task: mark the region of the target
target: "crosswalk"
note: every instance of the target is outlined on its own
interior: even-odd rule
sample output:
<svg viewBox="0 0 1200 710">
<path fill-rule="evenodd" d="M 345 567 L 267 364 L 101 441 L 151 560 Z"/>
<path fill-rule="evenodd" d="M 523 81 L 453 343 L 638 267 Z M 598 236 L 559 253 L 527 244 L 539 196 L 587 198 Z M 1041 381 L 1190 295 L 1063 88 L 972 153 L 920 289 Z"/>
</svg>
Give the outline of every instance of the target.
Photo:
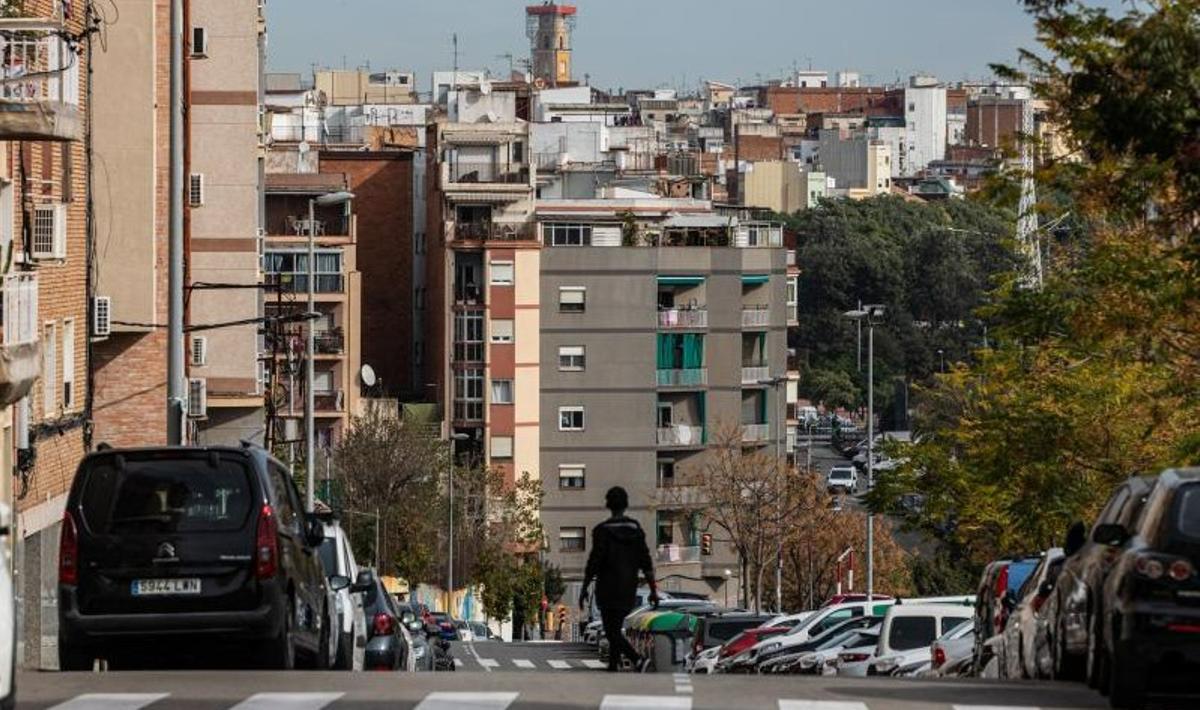
<svg viewBox="0 0 1200 710">
<path fill-rule="evenodd" d="M 180 696 L 174 699 L 170 693 L 91 693 L 77 696 L 55 706 L 49 710 L 165 710 L 189 699 Z M 341 700 L 354 701 L 341 692 L 292 692 L 288 693 L 258 693 L 233 704 L 228 710 L 321 710 L 334 707 Z M 506 710 L 519 702 L 521 694 L 516 692 L 430 692 L 415 705 L 415 710 Z M 693 697 L 689 689 L 681 692 L 678 687 L 675 694 L 638 695 L 606 694 L 598 701 L 598 710 L 693 710 Z M 774 705 L 779 710 L 873 710 L 865 702 L 793 699 L 779 699 Z M 956 704 L 947 706 L 950 710 L 1041 710 L 1036 707 Z"/>
<path fill-rule="evenodd" d="M 606 668 L 606 663 L 595 658 L 551 659 L 534 659 L 522 658 L 498 659 L 483 657 L 477 658 L 466 654 L 465 658 L 455 658 L 456 668 L 463 670 L 475 670 L 482 669 L 490 671 L 533 671 L 602 670 Z"/>
</svg>

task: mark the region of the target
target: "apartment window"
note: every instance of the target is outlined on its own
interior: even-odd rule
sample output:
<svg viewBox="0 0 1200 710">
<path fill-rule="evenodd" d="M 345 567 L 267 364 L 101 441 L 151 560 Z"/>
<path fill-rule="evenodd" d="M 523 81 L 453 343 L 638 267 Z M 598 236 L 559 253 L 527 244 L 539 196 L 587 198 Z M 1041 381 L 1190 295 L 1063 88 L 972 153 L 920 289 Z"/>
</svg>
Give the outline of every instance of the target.
<svg viewBox="0 0 1200 710">
<path fill-rule="evenodd" d="M 510 379 L 494 379 L 491 384 L 492 394 L 492 404 L 513 404 L 513 381 Z"/>
<path fill-rule="evenodd" d="M 191 57 L 206 57 L 208 49 L 207 44 L 207 32 L 205 27 L 193 27 L 191 35 Z"/>
<path fill-rule="evenodd" d="M 313 391 L 316 394 L 328 394 L 333 392 L 333 371 L 316 371 L 314 374 L 313 384 L 314 382 Z"/>
<path fill-rule="evenodd" d="M 482 311 L 467 311 L 455 314 L 454 345 L 454 362 L 484 362 L 484 315 Z"/>
<path fill-rule="evenodd" d="M 588 225 L 568 224 L 545 224 L 543 238 L 552 246 L 590 246 L 592 238 L 592 227 Z"/>
<path fill-rule="evenodd" d="M 43 383 L 43 417 L 48 418 L 57 412 L 57 381 L 58 377 L 57 362 L 57 328 L 54 322 L 49 322 L 43 325 L 43 369 L 41 378 Z"/>
<path fill-rule="evenodd" d="M 787 281 L 787 311 L 791 319 L 798 320 L 798 277 L 789 277 Z"/>
<path fill-rule="evenodd" d="M 308 275 L 308 257 L 306 251 L 296 250 L 273 250 L 264 253 L 264 270 L 268 274 L 270 283 L 279 285 L 285 292 L 300 292 L 307 291 Z M 342 263 L 342 251 L 335 249 L 318 249 L 316 253 L 314 290 L 318 293 L 339 293 L 343 290 Z"/>
<path fill-rule="evenodd" d="M 32 254 L 35 259 L 64 259 L 66 255 L 66 204 L 39 204 L 34 207 L 32 231 Z"/>
<path fill-rule="evenodd" d="M 75 346 L 75 321 L 67 318 L 63 325 L 62 363 L 63 369 L 63 405 L 65 409 L 70 409 L 74 406 Z"/>
<path fill-rule="evenodd" d="M 585 419 L 584 408 L 580 406 L 559 407 L 559 431 L 572 432 L 584 431 L 585 425 Z"/>
<path fill-rule="evenodd" d="M 581 371 L 585 370 L 586 361 L 585 350 L 585 346 L 561 346 L 559 349 L 559 371 Z"/>
<path fill-rule="evenodd" d="M 192 173 L 189 177 L 189 203 L 191 207 L 198 207 L 204 205 L 204 175 L 200 173 Z"/>
<path fill-rule="evenodd" d="M 559 488 L 565 490 L 580 490 L 585 488 L 585 466 L 581 464 L 564 464 L 559 466 Z"/>
<path fill-rule="evenodd" d="M 492 459 L 511 459 L 513 456 L 513 438 L 509 436 L 493 436 L 491 439 L 491 445 L 490 454 Z"/>
<path fill-rule="evenodd" d="M 560 312 L 569 313 L 583 313 L 586 309 L 586 288 L 582 287 L 560 287 L 559 292 Z"/>
<path fill-rule="evenodd" d="M 505 261 L 492 261 L 490 271 L 490 283 L 494 286 L 510 286 L 514 284 L 514 267 L 513 262 Z"/>
<path fill-rule="evenodd" d="M 659 487 L 670 487 L 675 485 L 675 460 L 665 459 L 657 461 L 657 482 Z"/>
<path fill-rule="evenodd" d="M 509 319 L 493 319 L 491 322 L 491 342 L 498 344 L 505 344 L 514 342 L 514 321 Z"/>
<path fill-rule="evenodd" d="M 512 145 L 512 162 L 520 164 L 525 162 L 525 147 L 523 141 L 515 141 Z"/>
<path fill-rule="evenodd" d="M 584 552 L 586 548 L 586 528 L 582 527 L 564 527 L 560 529 L 559 537 L 560 539 L 560 551 L 565 552 Z"/>
<path fill-rule="evenodd" d="M 484 412 L 484 374 L 482 368 L 466 368 L 455 372 L 454 407 L 454 418 L 458 421 L 482 421 Z"/>
</svg>

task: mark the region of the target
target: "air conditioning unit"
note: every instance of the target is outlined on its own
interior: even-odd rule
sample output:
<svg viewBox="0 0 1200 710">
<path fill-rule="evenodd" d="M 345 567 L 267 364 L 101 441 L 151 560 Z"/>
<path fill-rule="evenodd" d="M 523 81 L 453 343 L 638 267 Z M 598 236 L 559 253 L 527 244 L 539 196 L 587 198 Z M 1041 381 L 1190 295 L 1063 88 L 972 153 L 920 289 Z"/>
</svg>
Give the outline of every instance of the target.
<svg viewBox="0 0 1200 710">
<path fill-rule="evenodd" d="M 190 344 L 190 362 L 192 366 L 201 367 L 207 365 L 207 338 L 202 336 L 192 336 Z"/>
<path fill-rule="evenodd" d="M 99 338 L 108 338 L 111 334 L 111 297 L 107 296 L 95 296 L 92 300 L 92 329 L 91 336 Z"/>
<path fill-rule="evenodd" d="M 200 378 L 191 378 L 188 382 L 188 403 L 187 408 L 189 419 L 204 419 L 207 415 L 207 392 L 206 379 Z"/>
</svg>

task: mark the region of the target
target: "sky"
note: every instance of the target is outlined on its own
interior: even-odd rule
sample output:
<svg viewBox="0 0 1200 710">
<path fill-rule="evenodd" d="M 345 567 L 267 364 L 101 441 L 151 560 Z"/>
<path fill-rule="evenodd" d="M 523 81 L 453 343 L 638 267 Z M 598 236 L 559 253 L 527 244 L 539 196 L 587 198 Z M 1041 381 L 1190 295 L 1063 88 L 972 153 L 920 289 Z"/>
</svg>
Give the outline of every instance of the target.
<svg viewBox="0 0 1200 710">
<path fill-rule="evenodd" d="M 602 88 L 694 88 L 707 79 L 746 84 L 790 74 L 791 68 L 859 71 L 865 83 L 892 83 L 916 73 L 930 73 L 946 81 L 990 78 L 989 62 L 1015 62 L 1018 47 L 1035 47 L 1033 25 L 1017 0 L 578 0 L 578 24 L 574 39 L 574 68 L 577 81 L 589 74 L 592 85 Z M 453 67 L 452 34 L 458 34 L 461 69 L 490 68 L 498 77 L 508 74 L 509 62 L 504 53 L 528 58 L 529 47 L 524 30 L 524 6 L 541 0 L 268 0 L 268 70 L 310 73 L 313 66 L 415 70 L 421 91 L 429 91 L 431 71 Z"/>
</svg>

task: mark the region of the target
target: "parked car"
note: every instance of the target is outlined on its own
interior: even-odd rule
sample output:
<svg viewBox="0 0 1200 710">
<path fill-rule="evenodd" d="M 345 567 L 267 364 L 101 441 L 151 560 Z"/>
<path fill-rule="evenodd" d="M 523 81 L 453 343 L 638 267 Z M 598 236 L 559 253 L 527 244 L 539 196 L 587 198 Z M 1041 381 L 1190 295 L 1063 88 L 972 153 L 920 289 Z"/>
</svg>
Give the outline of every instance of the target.
<svg viewBox="0 0 1200 710">
<path fill-rule="evenodd" d="M 387 591 L 375 570 L 367 568 L 361 571 L 369 586 L 363 593 L 364 612 L 369 625 L 368 640 L 365 651 L 364 666 L 365 670 L 412 670 L 410 654 L 411 644 L 407 627 L 401 621 L 400 614 L 391 595 Z"/>
<path fill-rule="evenodd" d="M 721 646 L 715 646 L 704 650 L 699 653 L 694 655 L 690 654 L 685 664 L 686 671 L 690 673 L 701 674 L 710 674 L 714 672 L 715 667 L 720 655 Z"/>
<path fill-rule="evenodd" d="M 472 640 L 476 642 L 485 641 L 498 641 L 502 639 L 497 635 L 483 622 L 471 621 L 469 624 L 472 635 Z"/>
<path fill-rule="evenodd" d="M 466 620 L 456 619 L 453 621 L 457 634 L 457 640 L 463 641 L 465 642 L 474 640 L 474 631 Z"/>
<path fill-rule="evenodd" d="M 351 586 L 342 586 L 337 589 L 336 614 L 338 621 L 336 628 L 337 639 L 335 656 L 332 665 L 335 670 L 361 670 L 364 663 L 368 629 L 361 593 L 369 587 L 367 578 L 360 579 L 360 570 L 355 559 L 348 537 L 337 521 L 327 516 L 323 523 L 323 541 L 320 546 L 320 556 L 325 572 L 331 580 L 336 577 L 354 580 L 355 584 Z"/>
<path fill-rule="evenodd" d="M 696 655 L 709 648 L 722 646 L 746 630 L 753 629 L 770 620 L 769 616 L 737 611 L 739 612 L 721 612 L 699 616 L 692 641 L 690 653 Z"/>
<path fill-rule="evenodd" d="M 858 646 L 846 646 L 839 651 L 836 659 L 833 663 L 834 674 L 839 676 L 860 677 L 865 677 L 871 660 L 875 658 L 875 652 L 878 642 L 877 635 L 861 631 L 859 636 L 853 642 Z"/>
<path fill-rule="evenodd" d="M 805 611 L 797 613 L 776 615 L 760 625 L 764 627 L 784 627 L 788 629 L 792 628 L 814 614 L 816 611 Z"/>
<path fill-rule="evenodd" d="M 835 675 L 837 670 L 837 661 L 840 654 L 846 650 L 873 646 L 878 641 L 879 623 L 878 617 L 865 617 L 875 621 L 872 625 L 861 628 L 851 628 L 828 635 L 810 651 L 799 655 L 791 666 L 782 672 L 822 675 Z"/>
<path fill-rule="evenodd" d="M 969 668 L 973 653 L 974 643 L 974 623 L 964 623 L 952 629 L 937 639 L 931 646 L 931 652 L 930 675 L 941 677 L 951 677 L 961 675 Z"/>
<path fill-rule="evenodd" d="M 15 599 L 8 552 L 12 537 L 12 519 L 10 507 L 0 501 L 0 710 L 11 710 L 15 707 L 16 691 L 16 681 L 15 674 L 17 651 L 15 622 L 16 618 Z"/>
<path fill-rule="evenodd" d="M 806 642 L 759 653 L 755 659 L 756 667 L 759 673 L 786 672 L 797 672 L 793 665 L 815 650 L 833 648 L 828 643 L 851 632 L 872 628 L 879 625 L 883 618 L 882 614 L 853 616 L 812 637 Z"/>
<path fill-rule="evenodd" d="M 854 493 L 858 487 L 858 475 L 856 470 L 853 466 L 843 465 L 835 465 L 830 470 L 827 476 L 826 485 L 828 492 L 833 493 Z"/>
<path fill-rule="evenodd" d="M 1040 560 L 1040 556 L 1023 556 L 1014 558 L 1003 558 L 989 563 L 984 569 L 976 595 L 974 616 L 975 644 L 973 663 L 976 669 L 983 669 L 991 659 L 993 645 L 986 642 L 1003 632 L 1015 593 L 1033 571 Z"/>
<path fill-rule="evenodd" d="M 437 627 L 439 635 L 443 640 L 450 641 L 458 640 L 458 629 L 456 625 L 456 620 L 452 618 L 449 614 L 442 612 L 433 612 L 431 615 L 433 622 Z"/>
<path fill-rule="evenodd" d="M 1059 679 L 1085 679 L 1095 688 L 1098 681 L 1099 666 L 1093 634 L 1099 619 L 1095 612 L 1100 608 L 1098 601 L 1103 585 L 1120 550 L 1120 546 L 1097 542 L 1095 534 L 1099 527 L 1116 524 L 1127 530 L 1132 528 L 1154 486 L 1156 477 L 1140 476 L 1130 478 L 1118 486 L 1099 515 L 1090 535 L 1080 550 L 1066 559 L 1059 574 L 1054 591 L 1047 603 L 1050 624 L 1047 642 L 1053 659 L 1051 669 L 1053 677 Z"/>
<path fill-rule="evenodd" d="M 721 647 L 714 665 L 714 671 L 723 673 L 749 671 L 755 666 L 754 660 L 749 653 L 750 649 L 763 640 L 786 633 L 789 628 L 785 626 L 765 625 L 745 630 L 731 639 Z"/>
<path fill-rule="evenodd" d="M 858 602 L 867 601 L 867 595 L 859 593 L 844 593 L 834 595 L 824 602 L 821 608 L 827 607 L 848 602 Z M 884 594 L 872 594 L 873 600 L 890 600 L 894 599 L 892 596 Z"/>
<path fill-rule="evenodd" d="M 1160 476 L 1136 525 L 1131 528 L 1111 523 L 1097 527 L 1094 534 L 1095 541 L 1121 548 L 1099 598 L 1101 667 L 1100 672 L 1101 687 L 1107 689 L 1112 708 L 1140 707 L 1148 694 L 1200 696 L 1194 672 L 1200 660 L 1200 468 L 1166 470 Z"/>
<path fill-rule="evenodd" d="M 91 671 L 95 658 L 106 658 L 111 668 L 163 665 L 165 653 L 191 654 L 206 646 L 222 646 L 231 651 L 250 651 L 251 660 L 269 668 L 290 669 L 299 661 L 311 667 L 323 667 L 327 660 L 327 586 L 348 587 L 351 580 L 341 577 L 327 582 L 317 550 L 323 540 L 321 523 L 305 514 L 288 468 L 261 449 L 253 447 L 161 448 L 95 451 L 80 462 L 65 505 L 59 550 L 59 659 L 62 670 Z"/>
<path fill-rule="evenodd" d="M 434 671 L 433 652 L 426 635 L 426 625 L 423 619 L 423 614 L 428 612 L 423 605 L 407 602 L 397 603 L 397 611 L 402 624 L 406 627 L 411 645 L 411 653 L 413 670 L 420 671 Z"/>
<path fill-rule="evenodd" d="M 1063 550 L 1059 548 L 1052 548 L 1046 551 L 1035 569 L 1028 577 L 1019 590 L 1012 595 L 1012 608 L 1004 629 L 998 666 L 1000 678 L 1037 678 L 1037 659 L 1035 644 L 1039 627 L 1044 625 L 1045 618 L 1042 614 L 1045 602 L 1053 589 L 1054 583 L 1062 564 Z"/>
<path fill-rule="evenodd" d="M 910 673 L 920 670 L 931 661 L 931 646 L 936 639 L 963 624 L 970 623 L 973 617 L 973 608 L 966 604 L 904 604 L 893 605 L 887 612 L 881 626 L 878 644 L 872 662 L 868 663 L 867 675 L 893 675 Z"/>
</svg>

